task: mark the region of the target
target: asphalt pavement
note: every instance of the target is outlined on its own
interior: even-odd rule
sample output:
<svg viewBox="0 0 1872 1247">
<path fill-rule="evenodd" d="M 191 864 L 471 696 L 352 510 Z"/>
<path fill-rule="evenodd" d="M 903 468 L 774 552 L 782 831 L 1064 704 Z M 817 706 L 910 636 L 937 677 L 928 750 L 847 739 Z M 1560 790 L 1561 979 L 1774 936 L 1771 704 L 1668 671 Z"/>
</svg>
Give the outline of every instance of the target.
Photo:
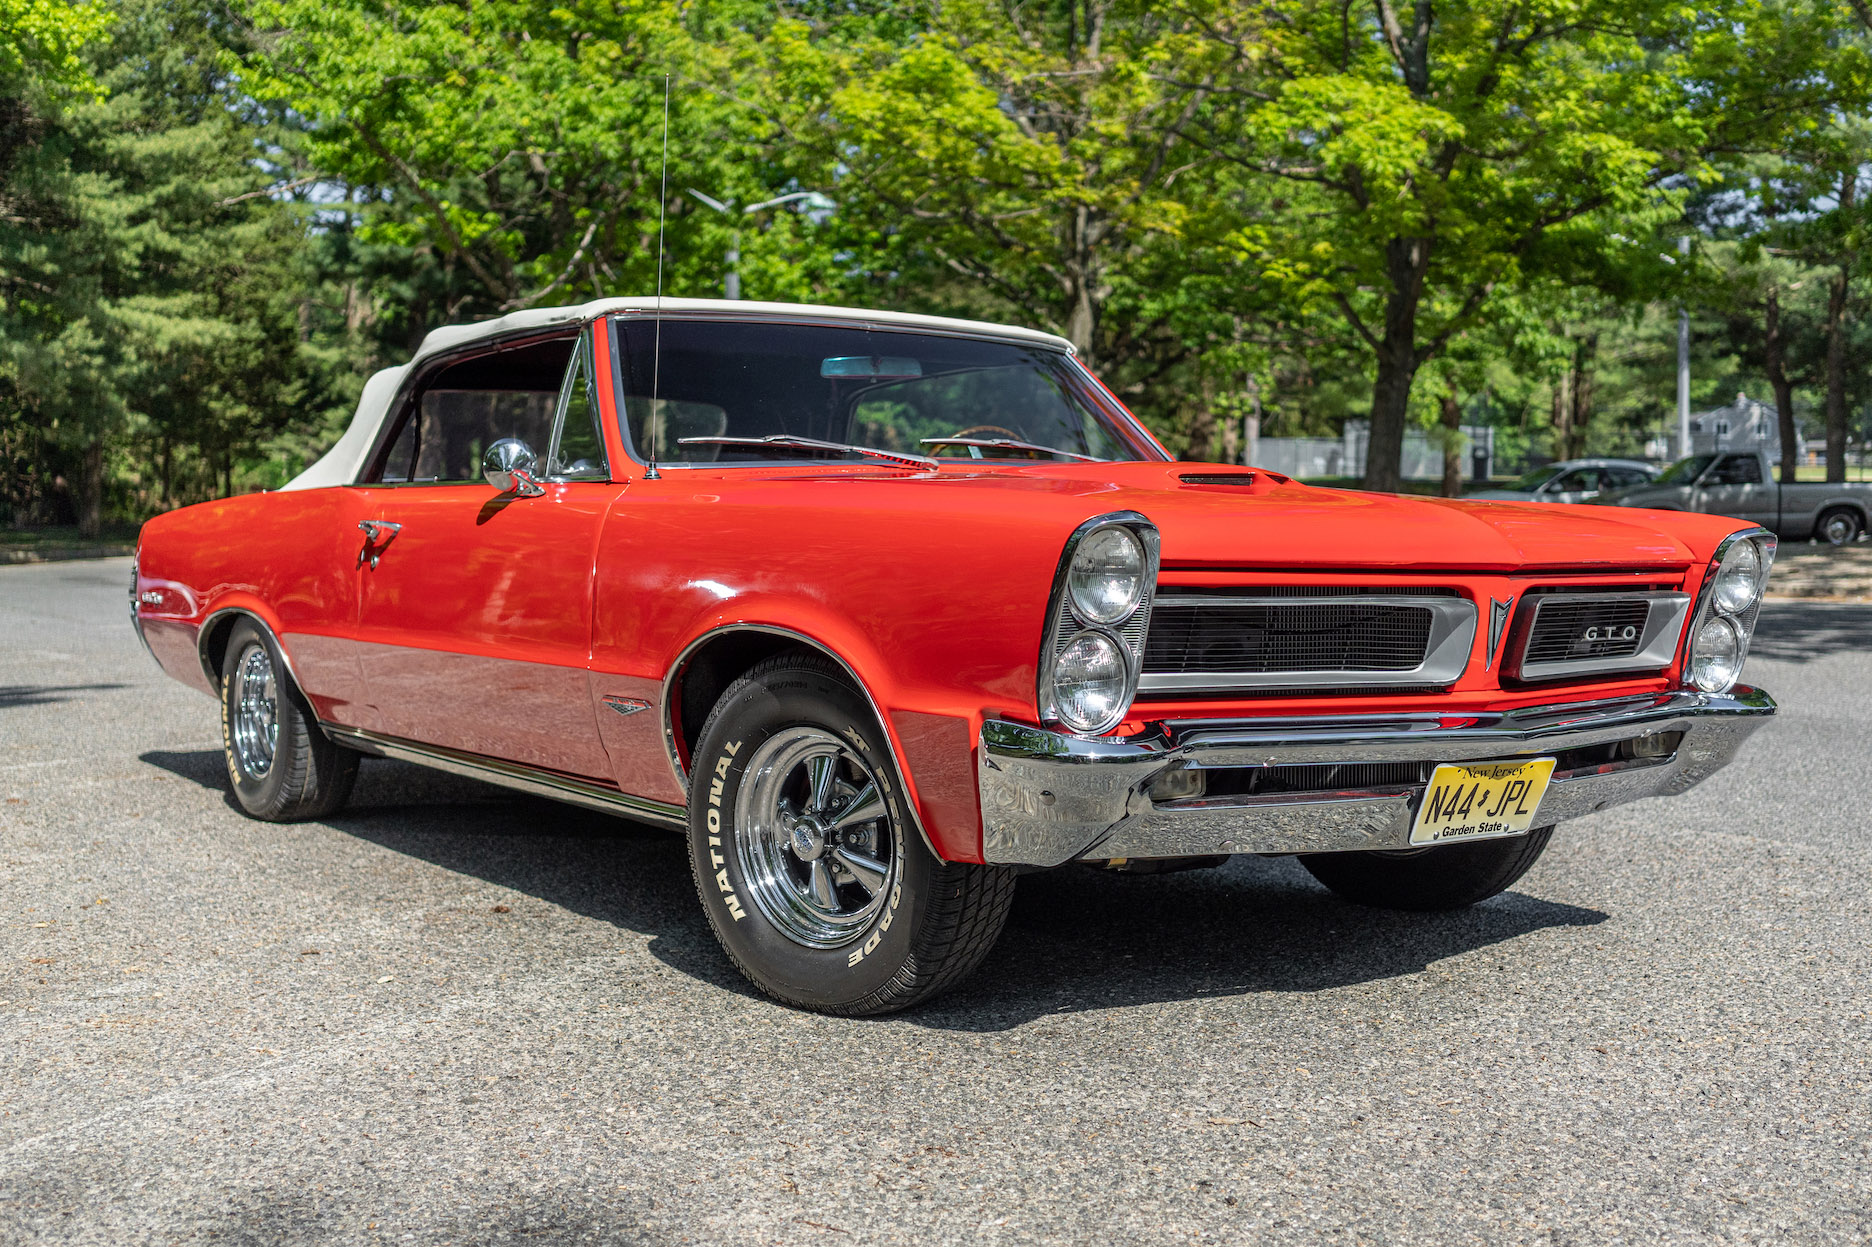
<svg viewBox="0 0 1872 1247">
<path fill-rule="evenodd" d="M 963 988 L 913 1013 L 859 1022 L 795 1013 L 752 994 L 712 942 L 675 836 L 394 763 L 367 760 L 351 810 L 326 822 L 278 827 L 245 819 L 228 796 L 213 702 L 159 674 L 127 625 L 127 559 L 0 570 L 0 1243 L 1062 1243 L 1865 1242 L 1872 1234 L 1872 606 L 1770 603 L 1746 674 L 1783 705 L 1731 768 L 1684 797 L 1638 803 L 1562 827 L 1545 857 L 1513 891 L 1462 914 L 1422 916 L 1362 911 L 1335 900 L 1288 860 L 1236 859 L 1224 869 L 1151 878 L 1067 871 L 1024 877 L 1001 944 Z"/>
</svg>

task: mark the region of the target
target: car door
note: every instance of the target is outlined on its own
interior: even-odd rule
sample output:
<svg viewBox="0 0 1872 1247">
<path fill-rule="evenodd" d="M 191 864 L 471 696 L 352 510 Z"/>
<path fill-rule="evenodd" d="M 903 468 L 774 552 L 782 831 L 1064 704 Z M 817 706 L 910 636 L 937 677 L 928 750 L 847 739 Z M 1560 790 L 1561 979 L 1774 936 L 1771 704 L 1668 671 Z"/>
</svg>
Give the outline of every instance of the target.
<svg viewBox="0 0 1872 1247">
<path fill-rule="evenodd" d="M 1695 509 L 1706 513 L 1759 522 L 1772 521 L 1774 509 L 1773 489 L 1763 480 L 1760 457 L 1754 454 L 1724 454 L 1703 475 L 1698 485 Z"/>
<path fill-rule="evenodd" d="M 516 348 L 508 361 L 498 351 L 446 368 L 412 397 L 405 427 L 393 442 L 366 546 L 358 628 L 363 678 L 386 735 L 581 776 L 604 776 L 608 771 L 589 692 L 593 561 L 601 526 L 616 493 L 590 387 L 589 333 L 556 349 L 571 356 L 554 390 L 544 390 L 551 352 L 536 343 Z M 488 444 L 514 436 L 538 451 L 538 494 L 500 493 L 480 478 L 479 461 Z"/>
</svg>

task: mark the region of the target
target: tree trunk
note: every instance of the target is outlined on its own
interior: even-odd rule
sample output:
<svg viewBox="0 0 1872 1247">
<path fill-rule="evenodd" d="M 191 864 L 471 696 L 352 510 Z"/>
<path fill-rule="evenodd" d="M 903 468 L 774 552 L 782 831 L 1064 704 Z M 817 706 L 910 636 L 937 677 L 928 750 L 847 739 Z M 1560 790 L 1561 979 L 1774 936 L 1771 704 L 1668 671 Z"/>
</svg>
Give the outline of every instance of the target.
<svg viewBox="0 0 1872 1247">
<path fill-rule="evenodd" d="M 103 445 L 101 439 L 86 446 L 81 455 L 80 476 L 77 501 L 79 535 L 87 539 L 96 539 L 101 533 L 102 498 L 104 483 L 103 460 Z"/>
<path fill-rule="evenodd" d="M 1217 432 L 1211 382 L 1205 380 L 1198 391 L 1196 407 L 1190 418 L 1188 444 L 1183 457 L 1188 460 L 1199 461 L 1211 461 L 1214 457 L 1214 448 Z"/>
<path fill-rule="evenodd" d="M 1792 386 L 1786 370 L 1786 348 L 1778 290 L 1771 289 L 1766 296 L 1764 311 L 1764 366 L 1775 397 L 1781 446 L 1780 479 L 1784 484 L 1795 482 L 1800 451 L 1794 415 Z"/>
<path fill-rule="evenodd" d="M 1442 495 L 1446 497 L 1459 497 L 1462 492 L 1462 459 L 1461 408 L 1453 385 L 1441 397 L 1441 425 L 1443 432 L 1443 462 Z"/>
<path fill-rule="evenodd" d="M 1099 312 L 1097 291 L 1096 246 L 1092 236 L 1093 229 L 1089 211 L 1083 205 L 1075 209 L 1070 225 L 1070 250 L 1066 262 L 1068 310 L 1064 333 L 1088 368 L 1093 366 Z"/>
<path fill-rule="evenodd" d="M 1258 380 L 1250 374 L 1246 381 L 1246 388 L 1249 399 L 1249 408 L 1243 424 L 1243 444 L 1240 462 L 1251 465 L 1258 461 L 1262 418 L 1262 403 Z"/>
<path fill-rule="evenodd" d="M 1847 418 L 1845 395 L 1845 306 L 1849 289 L 1849 272 L 1843 264 L 1830 279 L 1827 315 L 1825 363 L 1826 377 L 1825 408 L 1826 438 L 1826 478 L 1828 482 L 1843 482 L 1846 478 L 1846 452 Z"/>
<path fill-rule="evenodd" d="M 1364 480 L 1366 489 L 1396 492 L 1401 484 L 1401 457 L 1403 436 L 1415 374 L 1421 363 L 1416 348 L 1416 315 L 1420 304 L 1429 255 L 1429 239 L 1395 237 L 1387 246 L 1387 267 L 1391 290 L 1387 299 L 1384 337 L 1376 344 L 1377 368 L 1374 381 Z"/>
<path fill-rule="evenodd" d="M 1850 286 L 1850 264 L 1843 258 L 1829 284 L 1826 332 L 1826 399 L 1825 406 L 1827 455 L 1826 478 L 1828 482 L 1844 482 L 1846 478 L 1847 413 L 1845 392 L 1846 354 L 1845 312 Z M 1843 174 L 1838 202 L 1843 217 L 1850 214 L 1855 196 L 1857 172 L 1856 167 Z"/>
<path fill-rule="evenodd" d="M 1572 362 L 1571 398 L 1569 454 L 1564 457 L 1575 458 L 1585 455 L 1586 447 L 1586 435 L 1593 408 L 1596 352 L 1598 343 L 1598 333 L 1593 332 L 1585 334 L 1577 341 Z"/>
<path fill-rule="evenodd" d="M 1554 460 L 1573 459 L 1571 423 L 1574 408 L 1571 393 L 1573 375 L 1570 363 L 1554 381 L 1551 397 L 1551 422 L 1553 431 L 1552 452 Z"/>
</svg>

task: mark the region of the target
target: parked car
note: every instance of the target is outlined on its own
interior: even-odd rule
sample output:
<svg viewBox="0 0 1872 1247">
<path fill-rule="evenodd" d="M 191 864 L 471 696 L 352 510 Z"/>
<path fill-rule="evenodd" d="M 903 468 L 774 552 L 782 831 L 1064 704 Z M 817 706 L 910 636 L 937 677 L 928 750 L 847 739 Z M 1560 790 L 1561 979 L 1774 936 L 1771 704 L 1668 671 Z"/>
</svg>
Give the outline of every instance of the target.
<svg viewBox="0 0 1872 1247">
<path fill-rule="evenodd" d="M 1837 546 L 1853 542 L 1872 529 L 1872 483 L 1779 483 L 1770 457 L 1762 450 L 1691 455 L 1672 465 L 1650 485 L 1626 490 L 1600 500 L 1621 506 L 1702 512 L 1748 520 L 1790 540 L 1813 539 Z"/>
<path fill-rule="evenodd" d="M 164 670 L 220 700 L 225 761 L 238 804 L 260 820 L 327 818 L 343 807 L 363 756 L 400 759 L 683 831 L 701 904 L 729 959 L 778 1000 L 838 1014 L 882 1013 L 927 998 L 968 974 L 998 936 L 1018 872 L 1080 863 L 1133 873 L 1213 865 L 1236 853 L 1293 855 L 1328 888 L 1360 904 L 1429 911 L 1469 905 L 1509 887 L 1541 855 L 1555 824 L 1644 796 L 1680 793 L 1723 766 L 1775 705 L 1738 681 L 1775 544 L 1759 527 L 1711 517 L 1389 496 L 1308 488 L 1269 471 L 1175 461 L 1057 337 L 1021 328 L 880 312 L 734 302 L 613 300 L 436 330 L 407 364 L 375 375 L 336 447 L 283 490 L 196 505 L 151 519 L 140 536 L 131 607 L 137 629 Z"/>
<path fill-rule="evenodd" d="M 1592 501 L 1606 491 L 1619 490 L 1648 483 L 1658 475 L 1658 469 L 1641 461 L 1613 459 L 1573 459 L 1551 463 L 1532 470 L 1508 485 L 1472 491 L 1465 495 L 1471 499 L 1579 503 Z"/>
</svg>

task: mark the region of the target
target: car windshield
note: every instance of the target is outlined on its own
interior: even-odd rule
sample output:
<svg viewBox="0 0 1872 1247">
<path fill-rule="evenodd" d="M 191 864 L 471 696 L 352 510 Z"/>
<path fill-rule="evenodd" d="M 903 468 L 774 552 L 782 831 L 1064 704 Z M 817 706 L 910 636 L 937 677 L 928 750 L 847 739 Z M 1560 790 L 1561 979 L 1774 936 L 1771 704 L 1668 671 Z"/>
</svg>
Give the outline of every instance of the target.
<svg viewBox="0 0 1872 1247">
<path fill-rule="evenodd" d="M 1687 456 L 1674 464 L 1654 479 L 1657 484 L 1692 484 L 1717 457 L 1713 454 Z"/>
<path fill-rule="evenodd" d="M 713 439 L 801 438 L 950 460 L 1008 459 L 1049 462 L 1077 459 L 1134 460 L 1146 457 L 1109 401 L 1066 354 L 1036 345 L 844 326 L 664 319 L 659 356 L 655 321 L 639 319 L 622 323 L 626 414 L 631 444 L 665 464 L 821 459 L 837 453 L 775 441 L 764 445 L 725 444 Z"/>
<path fill-rule="evenodd" d="M 1563 469 L 1556 465 L 1548 465 L 1533 470 L 1501 488 L 1518 492 L 1533 492 L 1559 474 Z"/>
</svg>

